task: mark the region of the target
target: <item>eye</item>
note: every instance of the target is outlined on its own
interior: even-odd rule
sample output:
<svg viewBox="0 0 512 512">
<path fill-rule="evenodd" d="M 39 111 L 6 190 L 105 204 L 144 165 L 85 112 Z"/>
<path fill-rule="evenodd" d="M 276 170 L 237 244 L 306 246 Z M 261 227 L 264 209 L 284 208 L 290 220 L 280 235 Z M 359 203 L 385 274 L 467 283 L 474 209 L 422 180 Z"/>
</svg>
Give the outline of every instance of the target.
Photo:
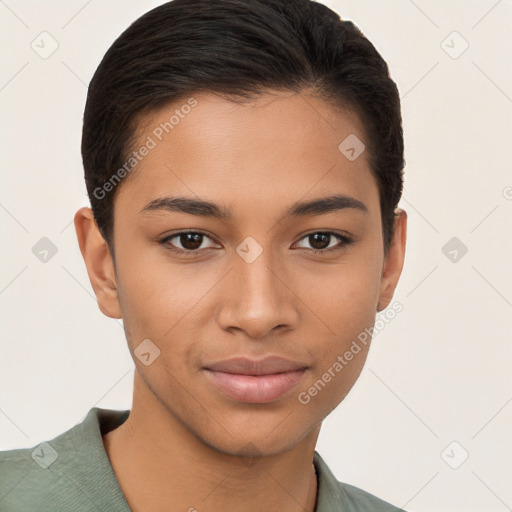
<svg viewBox="0 0 512 512">
<path fill-rule="evenodd" d="M 203 243 L 205 238 L 212 240 L 207 234 L 199 231 L 183 231 L 181 232 L 175 233 L 165 237 L 159 241 L 160 244 L 170 246 L 169 249 L 182 254 L 189 255 L 197 254 L 199 251 L 210 248 L 204 246 Z M 171 240 L 177 239 L 178 242 L 172 243 Z M 181 247 L 175 245 L 176 243 L 181 245 Z"/>
<path fill-rule="evenodd" d="M 167 236 L 160 240 L 159 243 L 166 246 L 171 250 L 177 253 L 187 256 L 193 256 L 204 250 L 212 248 L 204 245 L 205 239 L 213 240 L 210 236 L 200 231 L 182 231 Z M 352 243 L 352 239 L 347 236 L 340 233 L 325 231 L 317 231 L 305 235 L 301 240 L 306 240 L 312 245 L 311 249 L 315 254 L 319 254 L 343 249 Z M 338 240 L 338 244 L 332 243 Z M 175 238 L 177 242 L 172 242 Z"/>
<path fill-rule="evenodd" d="M 333 232 L 316 231 L 308 234 L 300 240 L 305 240 L 312 245 L 311 249 L 315 254 L 329 252 L 336 250 L 340 250 L 345 248 L 352 243 L 352 239 L 345 235 L 339 233 Z M 334 245 L 330 242 L 335 242 L 335 238 L 342 242 Z"/>
</svg>

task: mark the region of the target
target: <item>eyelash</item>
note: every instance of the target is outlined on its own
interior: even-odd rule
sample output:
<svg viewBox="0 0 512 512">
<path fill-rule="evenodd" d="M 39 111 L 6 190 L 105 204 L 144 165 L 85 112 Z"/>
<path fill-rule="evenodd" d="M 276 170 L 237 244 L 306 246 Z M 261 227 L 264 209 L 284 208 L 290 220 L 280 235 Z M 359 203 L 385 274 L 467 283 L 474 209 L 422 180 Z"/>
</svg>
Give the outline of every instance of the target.
<svg viewBox="0 0 512 512">
<path fill-rule="evenodd" d="M 343 234 L 331 231 L 312 231 L 312 232 L 305 234 L 299 241 L 311 235 L 320 233 L 327 235 L 332 235 L 339 239 L 342 243 L 342 245 L 338 247 L 331 247 L 327 249 L 318 250 L 312 249 L 305 249 L 316 254 L 324 254 L 339 250 L 343 250 L 353 242 L 351 238 Z M 196 230 L 189 230 L 187 231 L 180 231 L 166 236 L 159 241 L 159 244 L 168 246 L 170 240 L 184 234 L 197 234 L 205 236 L 213 240 L 207 233 Z M 207 249 L 184 250 L 173 246 L 169 246 L 168 249 L 176 253 L 186 256 L 194 256 Z"/>
</svg>

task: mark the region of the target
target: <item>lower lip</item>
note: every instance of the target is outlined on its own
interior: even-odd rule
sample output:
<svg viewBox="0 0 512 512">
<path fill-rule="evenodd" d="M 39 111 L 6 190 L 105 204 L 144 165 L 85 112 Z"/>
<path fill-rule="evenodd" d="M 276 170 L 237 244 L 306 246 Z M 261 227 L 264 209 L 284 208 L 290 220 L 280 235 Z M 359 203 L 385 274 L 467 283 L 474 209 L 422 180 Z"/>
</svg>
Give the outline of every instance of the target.
<svg viewBox="0 0 512 512">
<path fill-rule="evenodd" d="M 253 403 L 268 403 L 277 400 L 292 389 L 298 384 L 305 372 L 305 369 L 280 373 L 276 374 L 256 376 L 237 374 L 233 374 L 205 369 L 205 373 L 216 387 L 226 395 L 240 402 Z"/>
</svg>

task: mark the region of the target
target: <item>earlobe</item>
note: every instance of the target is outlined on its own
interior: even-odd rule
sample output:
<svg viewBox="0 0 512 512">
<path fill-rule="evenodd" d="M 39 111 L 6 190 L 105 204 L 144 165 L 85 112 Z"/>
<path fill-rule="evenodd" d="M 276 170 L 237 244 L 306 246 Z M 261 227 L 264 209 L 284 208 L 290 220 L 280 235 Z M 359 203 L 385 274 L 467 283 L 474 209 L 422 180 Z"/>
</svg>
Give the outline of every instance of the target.
<svg viewBox="0 0 512 512">
<path fill-rule="evenodd" d="M 92 210 L 87 207 L 82 207 L 76 213 L 74 219 L 75 228 L 81 253 L 85 263 L 90 281 L 97 299 L 98 305 L 103 314 L 112 318 L 122 318 L 113 261 L 107 244 L 102 235 L 96 223 Z"/>
<path fill-rule="evenodd" d="M 397 207 L 396 211 L 394 233 L 392 242 L 385 260 L 382 274 L 380 294 L 377 311 L 387 308 L 391 301 L 402 271 L 405 257 L 407 224 L 407 212 Z"/>
</svg>

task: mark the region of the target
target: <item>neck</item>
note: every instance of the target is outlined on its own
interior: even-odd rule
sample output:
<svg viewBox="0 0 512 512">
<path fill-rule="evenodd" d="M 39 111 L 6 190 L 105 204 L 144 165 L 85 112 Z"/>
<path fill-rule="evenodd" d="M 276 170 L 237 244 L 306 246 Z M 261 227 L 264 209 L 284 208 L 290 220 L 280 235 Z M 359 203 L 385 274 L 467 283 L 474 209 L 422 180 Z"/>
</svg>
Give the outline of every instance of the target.
<svg viewBox="0 0 512 512">
<path fill-rule="evenodd" d="M 205 512 L 223 510 L 236 510 L 240 512 L 251 512 L 262 510 L 278 510 L 282 512 L 315 512 L 317 496 L 317 480 L 313 463 L 315 445 L 320 430 L 319 426 L 291 449 L 277 454 L 247 458 L 220 451 L 207 444 L 169 413 L 149 390 L 135 387 L 133 403 L 129 417 L 120 427 L 106 434 L 103 438 L 105 448 L 121 488 L 132 511 L 138 512 L 143 510 Z"/>
</svg>

